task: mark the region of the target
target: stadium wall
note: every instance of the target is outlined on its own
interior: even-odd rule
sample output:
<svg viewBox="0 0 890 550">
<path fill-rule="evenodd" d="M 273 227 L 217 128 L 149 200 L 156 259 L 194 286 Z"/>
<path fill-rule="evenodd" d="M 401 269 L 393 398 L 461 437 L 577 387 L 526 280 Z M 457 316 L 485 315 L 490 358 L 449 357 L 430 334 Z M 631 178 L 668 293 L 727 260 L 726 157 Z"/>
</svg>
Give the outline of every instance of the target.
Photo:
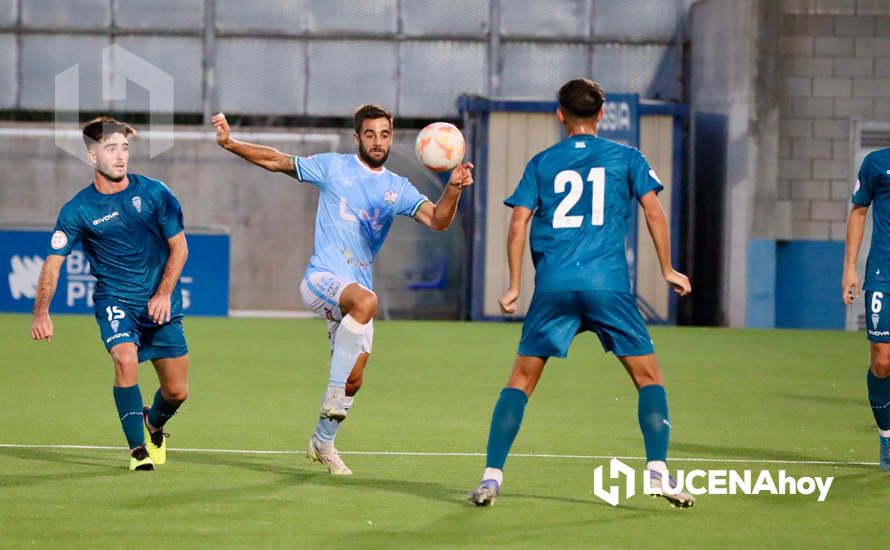
<svg viewBox="0 0 890 550">
<path fill-rule="evenodd" d="M 304 310 L 298 291 L 299 282 L 312 251 L 317 190 L 285 175 L 268 173 L 219 148 L 207 127 L 177 127 L 174 147 L 155 159 L 148 160 L 147 132 L 132 142 L 130 170 L 164 180 L 182 202 L 187 230 L 208 230 L 227 233 L 231 236 L 230 308 L 234 310 Z M 375 265 L 375 289 L 380 296 L 383 315 L 458 318 L 463 306 L 463 233 L 460 213 L 450 231 L 435 234 L 406 217 L 397 219 Z M 55 146 L 51 126 L 7 123 L 0 130 L 0 226 L 51 230 L 60 207 L 91 180 L 91 167 Z M 329 151 L 354 152 L 351 130 L 290 129 L 257 131 L 235 128 L 232 135 L 303 155 Z M 387 167 L 409 178 L 424 193 L 436 201 L 443 185 L 434 175 L 422 169 L 413 153 L 414 132 L 398 133 Z M 431 277 L 443 258 L 445 273 L 437 289 L 409 289 L 409 276 Z"/>
<path fill-rule="evenodd" d="M 800 309 L 794 322 L 803 327 L 843 327 L 844 309 L 831 306 L 837 299 L 849 198 L 861 154 L 852 129 L 859 120 L 890 121 L 890 2 L 864 0 L 854 1 L 792 0 L 773 2 L 758 0 L 702 0 L 693 6 L 690 17 L 691 57 L 691 104 L 699 121 L 718 115 L 725 119 L 726 168 L 712 180 L 723 186 L 722 221 L 723 252 L 718 261 L 724 276 L 714 296 L 721 302 L 720 321 L 731 326 L 787 326 L 782 314 L 788 306 L 779 290 L 792 278 L 822 306 Z M 696 172 L 696 187 L 707 182 L 712 175 Z M 785 255 L 809 260 L 802 263 L 785 261 Z M 770 257 L 770 246 L 762 241 L 773 241 L 774 256 Z M 831 300 L 822 301 L 823 293 L 830 293 Z M 697 203 L 696 209 L 711 207 Z"/>
</svg>

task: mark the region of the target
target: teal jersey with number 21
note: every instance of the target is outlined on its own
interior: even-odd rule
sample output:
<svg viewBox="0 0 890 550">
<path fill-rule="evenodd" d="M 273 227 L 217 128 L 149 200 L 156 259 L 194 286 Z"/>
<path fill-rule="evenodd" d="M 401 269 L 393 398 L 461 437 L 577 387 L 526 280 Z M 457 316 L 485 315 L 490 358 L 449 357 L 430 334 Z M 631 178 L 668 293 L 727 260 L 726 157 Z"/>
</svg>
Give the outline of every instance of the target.
<svg viewBox="0 0 890 550">
<path fill-rule="evenodd" d="M 535 292 L 596 289 L 626 292 L 631 291 L 626 256 L 625 242 L 636 203 L 650 191 L 660 192 L 663 187 L 643 155 L 638 149 L 591 135 L 579 135 L 569 137 L 534 156 L 527 164 L 522 178 L 512 195 L 503 202 L 510 207 L 523 206 L 533 211 L 530 241 L 531 252 L 536 271 Z"/>
</svg>

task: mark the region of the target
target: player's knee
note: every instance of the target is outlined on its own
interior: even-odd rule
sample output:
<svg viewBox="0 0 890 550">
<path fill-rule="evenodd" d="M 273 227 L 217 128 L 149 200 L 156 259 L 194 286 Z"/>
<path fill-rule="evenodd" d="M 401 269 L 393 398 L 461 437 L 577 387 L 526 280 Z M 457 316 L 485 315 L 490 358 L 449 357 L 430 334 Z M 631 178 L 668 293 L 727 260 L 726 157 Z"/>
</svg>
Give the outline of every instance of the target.
<svg viewBox="0 0 890 550">
<path fill-rule="evenodd" d="M 870 367 L 872 374 L 876 377 L 881 379 L 890 377 L 890 353 L 883 353 L 873 357 Z"/>
<path fill-rule="evenodd" d="M 350 315 L 357 321 L 361 323 L 367 323 L 375 315 L 378 305 L 378 299 L 376 294 L 372 291 L 362 292 L 361 296 L 356 299 L 354 306 L 350 312 Z"/>
<path fill-rule="evenodd" d="M 129 385 L 135 384 L 138 370 L 138 356 L 135 350 L 125 348 L 123 349 L 115 349 L 110 350 L 111 355 L 114 365 L 116 382 L 125 382 Z"/>
<path fill-rule="evenodd" d="M 180 404 L 186 401 L 189 395 L 188 392 L 188 383 L 183 383 L 181 384 L 175 384 L 167 386 L 163 391 L 165 400 L 171 403 L 175 403 Z"/>
</svg>

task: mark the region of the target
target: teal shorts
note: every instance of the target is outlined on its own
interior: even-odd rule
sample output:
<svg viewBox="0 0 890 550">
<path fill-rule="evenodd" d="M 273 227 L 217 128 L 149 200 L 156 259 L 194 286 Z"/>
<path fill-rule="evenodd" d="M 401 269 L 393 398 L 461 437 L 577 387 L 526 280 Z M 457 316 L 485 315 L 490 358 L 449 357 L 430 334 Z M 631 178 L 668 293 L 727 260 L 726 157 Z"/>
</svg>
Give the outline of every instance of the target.
<svg viewBox="0 0 890 550">
<path fill-rule="evenodd" d="M 865 293 L 865 306 L 867 337 L 870 342 L 877 343 L 890 343 L 890 309 L 883 311 L 883 303 L 885 299 L 885 293 L 881 291 L 873 291 L 867 290 Z"/>
<path fill-rule="evenodd" d="M 587 331 L 596 333 L 605 351 L 611 351 L 617 356 L 633 356 L 654 354 L 652 341 L 642 317 L 637 307 L 634 294 L 607 290 L 590 290 L 586 291 L 566 291 L 538 292 L 534 294 L 523 324 L 522 335 L 518 351 L 519 355 L 545 357 L 566 357 L 570 345 L 576 334 Z"/>
<path fill-rule="evenodd" d="M 155 359 L 180 357 L 187 354 L 188 350 L 182 323 L 182 315 L 175 316 L 169 322 L 162 324 L 155 323 L 148 314 L 146 306 L 135 308 L 113 300 L 103 300 L 95 304 L 95 314 L 105 348 L 109 351 L 118 344 L 131 342 L 137 345 L 139 362 Z"/>
</svg>

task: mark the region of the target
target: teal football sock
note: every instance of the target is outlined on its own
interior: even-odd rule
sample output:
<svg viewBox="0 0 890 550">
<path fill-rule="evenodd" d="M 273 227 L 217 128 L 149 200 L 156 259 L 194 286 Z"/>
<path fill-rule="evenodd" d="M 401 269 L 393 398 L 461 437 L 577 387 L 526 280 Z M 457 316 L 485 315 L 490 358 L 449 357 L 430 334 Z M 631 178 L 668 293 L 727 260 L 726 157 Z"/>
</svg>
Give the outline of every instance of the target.
<svg viewBox="0 0 890 550">
<path fill-rule="evenodd" d="M 486 467 L 503 470 L 508 455 L 522 422 L 524 411 L 528 398 L 524 391 L 516 388 L 506 387 L 501 392 L 493 412 L 487 448 L 487 458 Z"/>
<path fill-rule="evenodd" d="M 114 399 L 122 426 L 125 435 L 130 449 L 136 448 L 145 444 L 143 427 L 143 405 L 141 393 L 138 384 L 130 387 L 113 387 Z"/>
<path fill-rule="evenodd" d="M 160 387 L 155 394 L 153 404 L 148 413 L 148 420 L 152 427 L 158 429 L 162 428 L 167 421 L 176 413 L 181 403 L 172 404 L 164 399 Z"/>
<path fill-rule="evenodd" d="M 872 411 L 877 424 L 880 430 L 890 430 L 890 377 L 884 378 L 877 378 L 869 368 L 867 375 L 868 396 Z"/>
<path fill-rule="evenodd" d="M 670 424 L 668 413 L 668 406 L 665 388 L 661 385 L 648 385 L 639 389 L 638 414 L 639 422 L 644 439 L 647 461 L 666 461 L 669 440 Z"/>
</svg>

